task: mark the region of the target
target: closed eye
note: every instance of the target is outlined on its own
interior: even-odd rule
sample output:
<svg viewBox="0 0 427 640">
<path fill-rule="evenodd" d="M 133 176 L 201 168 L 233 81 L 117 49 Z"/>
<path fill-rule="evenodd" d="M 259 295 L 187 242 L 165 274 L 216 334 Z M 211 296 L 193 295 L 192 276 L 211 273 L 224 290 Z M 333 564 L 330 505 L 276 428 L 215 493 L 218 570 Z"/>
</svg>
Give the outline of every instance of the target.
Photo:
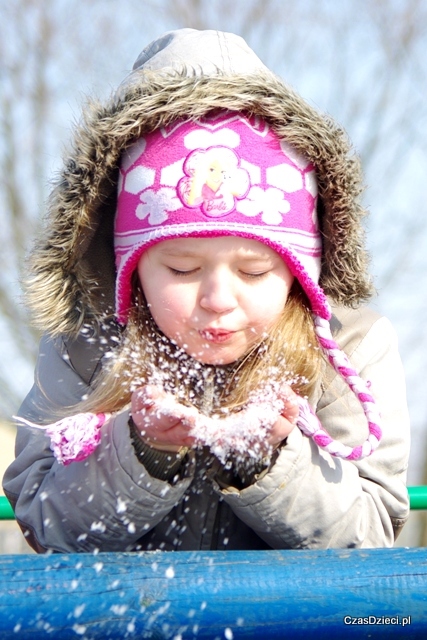
<svg viewBox="0 0 427 640">
<path fill-rule="evenodd" d="M 198 271 L 198 268 L 196 268 L 188 270 L 180 270 L 170 267 L 168 267 L 169 271 L 173 274 L 179 276 L 188 276 L 194 274 Z"/>
<path fill-rule="evenodd" d="M 270 269 L 266 271 L 256 272 L 250 272 L 240 271 L 241 275 L 246 278 L 251 279 L 260 279 L 266 276 L 270 273 Z"/>
</svg>

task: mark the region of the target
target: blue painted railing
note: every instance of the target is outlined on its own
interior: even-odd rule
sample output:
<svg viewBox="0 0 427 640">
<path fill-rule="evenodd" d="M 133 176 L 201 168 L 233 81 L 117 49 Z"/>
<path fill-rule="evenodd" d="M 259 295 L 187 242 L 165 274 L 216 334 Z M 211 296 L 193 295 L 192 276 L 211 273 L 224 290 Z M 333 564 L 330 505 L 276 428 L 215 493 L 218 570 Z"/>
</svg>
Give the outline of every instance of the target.
<svg viewBox="0 0 427 640">
<path fill-rule="evenodd" d="M 0 639 L 41 640 L 149 638 L 159 640 L 233 640 L 254 639 L 261 640 L 357 638 L 427 638 L 427 549 L 393 549 L 304 551 L 148 552 L 137 554 L 102 553 L 96 554 L 0 556 Z"/>
<path fill-rule="evenodd" d="M 0 640 L 40 640 L 150 638 L 154 640 L 231 640 L 246 639 L 267 640 L 304 639 L 327 640 L 346 638 L 427 638 L 427 548 L 395 548 L 391 549 L 301 551 L 155 552 L 136 553 L 62 554 L 0 556 Z M 427 508 L 427 487 L 410 487 L 411 509 Z M 13 518 L 13 513 L 4 498 L 0 503 L 0 517 Z"/>
</svg>

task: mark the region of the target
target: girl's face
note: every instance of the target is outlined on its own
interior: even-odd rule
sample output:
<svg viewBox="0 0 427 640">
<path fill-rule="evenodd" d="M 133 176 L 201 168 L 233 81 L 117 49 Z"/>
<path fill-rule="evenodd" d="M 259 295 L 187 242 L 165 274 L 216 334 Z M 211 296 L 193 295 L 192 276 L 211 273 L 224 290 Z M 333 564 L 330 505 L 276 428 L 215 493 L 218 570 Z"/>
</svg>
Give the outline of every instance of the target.
<svg viewBox="0 0 427 640">
<path fill-rule="evenodd" d="M 228 364 L 240 358 L 264 336 L 279 318 L 283 310 L 294 278 L 284 262 L 276 252 L 258 241 L 233 236 L 208 238 L 185 238 L 165 240 L 149 248 L 142 256 L 138 264 L 138 275 L 153 318 L 162 332 L 198 361 L 208 364 Z"/>
<path fill-rule="evenodd" d="M 213 190 L 216 191 L 218 190 L 223 180 L 223 175 L 222 168 L 219 162 L 214 160 L 209 164 L 207 172 L 206 184 Z"/>
</svg>

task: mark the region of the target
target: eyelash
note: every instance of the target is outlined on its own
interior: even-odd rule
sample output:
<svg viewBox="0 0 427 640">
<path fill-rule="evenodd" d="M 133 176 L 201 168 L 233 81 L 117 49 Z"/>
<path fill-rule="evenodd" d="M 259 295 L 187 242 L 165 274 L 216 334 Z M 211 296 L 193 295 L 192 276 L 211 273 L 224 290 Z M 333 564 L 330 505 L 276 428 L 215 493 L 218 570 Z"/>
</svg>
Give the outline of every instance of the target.
<svg viewBox="0 0 427 640">
<path fill-rule="evenodd" d="M 240 273 L 244 278 L 256 280 L 257 279 L 261 279 L 268 275 L 269 271 L 262 272 L 258 273 L 251 273 L 240 271 Z M 198 268 L 186 271 L 183 271 L 169 267 L 169 270 L 175 275 L 179 277 L 184 277 L 194 275 L 198 270 Z"/>
<path fill-rule="evenodd" d="M 169 269 L 172 273 L 173 274 L 177 276 L 181 276 L 183 277 L 191 275 L 197 272 L 197 269 L 187 270 L 189 271 L 183 271 L 169 267 Z"/>
<path fill-rule="evenodd" d="M 267 276 L 269 272 L 270 271 L 264 271 L 266 272 L 253 273 L 241 272 L 244 277 L 250 279 L 261 279 Z"/>
</svg>

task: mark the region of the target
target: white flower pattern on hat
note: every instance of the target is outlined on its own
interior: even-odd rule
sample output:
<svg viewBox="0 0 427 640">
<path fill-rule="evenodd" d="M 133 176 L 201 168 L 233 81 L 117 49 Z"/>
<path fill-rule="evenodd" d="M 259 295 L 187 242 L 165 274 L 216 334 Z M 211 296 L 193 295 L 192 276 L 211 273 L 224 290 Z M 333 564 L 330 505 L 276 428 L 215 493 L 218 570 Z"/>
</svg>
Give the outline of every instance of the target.
<svg viewBox="0 0 427 640">
<path fill-rule="evenodd" d="M 137 166 L 125 174 L 123 187 L 126 192 L 133 194 L 137 194 L 144 188 L 151 187 L 154 183 L 156 173 L 154 169 L 142 166 Z"/>
<path fill-rule="evenodd" d="M 245 200 L 237 202 L 236 209 L 241 213 L 249 217 L 253 217 L 261 214 L 262 221 L 266 224 L 278 225 L 282 222 L 283 216 L 290 211 L 290 204 L 284 196 L 284 192 L 279 189 L 272 187 L 265 189 L 259 186 L 253 186 L 250 190 Z"/>
<path fill-rule="evenodd" d="M 148 217 L 148 223 L 153 226 L 161 224 L 167 220 L 169 211 L 176 211 L 182 206 L 180 201 L 176 195 L 176 190 L 168 187 L 162 187 L 156 191 L 153 189 L 147 189 L 140 194 L 141 204 L 138 205 L 135 212 L 137 218 L 142 220 Z"/>
<path fill-rule="evenodd" d="M 284 190 L 289 193 L 292 193 L 303 189 L 303 180 L 302 173 L 297 168 L 287 164 L 280 164 L 266 169 L 266 177 L 269 184 Z"/>
</svg>

